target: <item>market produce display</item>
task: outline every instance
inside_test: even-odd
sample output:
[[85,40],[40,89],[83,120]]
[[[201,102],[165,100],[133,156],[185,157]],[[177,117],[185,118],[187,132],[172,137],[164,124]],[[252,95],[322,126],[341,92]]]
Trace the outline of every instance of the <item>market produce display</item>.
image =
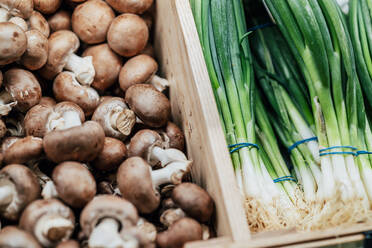
[[369,223],[372,219],[372,177],[372,133],[370,128],[371,108],[371,37],[372,32],[371,3],[366,0],[352,0],[348,3],[342,2],[343,12],[336,0],[288,0],[236,1],[190,0],[194,17],[227,143],[233,164],[237,181],[243,197],[248,223],[252,231],[275,230],[294,227],[300,230],[310,230],[341,226],[350,226],[357,223]]
[[157,75],[159,67],[152,48],[154,4],[152,0],[124,0],[118,1],[86,0],[0,0],[0,133],[1,145],[0,162],[2,166],[0,170],[0,247],[85,247],[98,248],[181,247],[187,242],[207,239],[213,236],[211,225],[215,207],[212,198],[204,189],[190,181],[190,173],[193,163],[185,154],[185,138],[183,132],[171,119],[171,105],[168,95],[169,82]]

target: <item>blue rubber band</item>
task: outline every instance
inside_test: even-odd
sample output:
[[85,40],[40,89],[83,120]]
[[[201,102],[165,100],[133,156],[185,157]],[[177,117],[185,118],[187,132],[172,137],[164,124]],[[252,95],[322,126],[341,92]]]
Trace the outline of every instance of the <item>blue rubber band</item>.
[[371,154],[372,154],[372,152],[361,150],[356,152],[358,157],[358,155],[368,154],[366,155]]
[[332,155],[339,154],[343,154],[356,156],[358,155],[357,152],[326,152],[324,153],[320,153],[319,156]]
[[289,153],[291,153],[291,151],[301,144],[312,141],[314,141],[318,140],[317,137],[313,137],[305,139],[304,139],[296,142],[288,148]]
[[332,149],[345,148],[355,150],[357,150],[357,148],[352,146],[334,146],[332,147],[324,148],[319,150],[319,152],[327,151]]
[[291,176],[282,176],[284,177],[280,177],[273,180],[274,182],[275,183],[287,181],[290,181],[297,182],[296,179]]
[[248,147],[254,147],[258,149],[259,149],[259,146],[257,144],[251,143],[236,143],[238,144],[234,144],[227,146],[230,148],[234,148],[229,152],[232,153],[241,149],[241,148]]

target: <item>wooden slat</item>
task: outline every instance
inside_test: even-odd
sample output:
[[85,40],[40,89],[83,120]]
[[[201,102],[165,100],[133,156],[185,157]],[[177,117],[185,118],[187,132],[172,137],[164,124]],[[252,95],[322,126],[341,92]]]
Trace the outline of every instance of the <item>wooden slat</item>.
[[157,0],[156,5],[155,48],[161,67],[161,71],[170,82],[170,96],[172,107],[172,114],[176,122],[182,126],[186,137],[188,155],[193,159],[194,163],[192,172],[193,180],[207,189],[215,201],[216,205],[216,228],[218,235],[230,237],[234,240],[244,240],[250,237],[241,198],[234,174],[224,135],[222,131],[211,86],[190,7],[188,0]]

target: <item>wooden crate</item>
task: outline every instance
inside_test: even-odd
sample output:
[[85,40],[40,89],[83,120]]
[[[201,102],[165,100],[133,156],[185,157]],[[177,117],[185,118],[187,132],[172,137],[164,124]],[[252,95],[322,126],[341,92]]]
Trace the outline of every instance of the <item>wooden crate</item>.
[[338,228],[307,233],[300,233],[293,231],[283,231],[254,234],[250,234],[243,207],[242,200],[234,175],[232,164],[220,122],[208,74],[189,2],[189,0],[156,0],[155,37],[155,49],[160,65],[162,74],[170,81],[170,96],[174,121],[182,127],[185,133],[188,154],[194,161],[192,172],[193,180],[207,190],[215,200],[216,206],[215,226],[218,237],[207,241],[190,242],[185,248],[214,247],[229,247],[233,248],[248,247],[322,247],[348,243],[357,241],[361,242],[364,238],[363,231],[372,230],[372,225],[361,224],[342,229]]

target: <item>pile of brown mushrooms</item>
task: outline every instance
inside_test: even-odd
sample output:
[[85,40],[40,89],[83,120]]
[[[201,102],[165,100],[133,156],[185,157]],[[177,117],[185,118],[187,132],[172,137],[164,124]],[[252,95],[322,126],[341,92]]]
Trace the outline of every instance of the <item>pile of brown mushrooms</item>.
[[171,109],[167,96],[168,81],[156,75],[158,68],[151,42],[152,36],[153,0],[0,0],[0,133],[1,143],[0,164],[0,216],[1,222],[0,247],[90,247],[95,248],[182,247],[185,242],[206,239],[213,235],[209,227],[214,209],[213,201],[207,192],[195,184],[188,182],[192,162],[185,155],[185,140],[181,129],[170,121]]

